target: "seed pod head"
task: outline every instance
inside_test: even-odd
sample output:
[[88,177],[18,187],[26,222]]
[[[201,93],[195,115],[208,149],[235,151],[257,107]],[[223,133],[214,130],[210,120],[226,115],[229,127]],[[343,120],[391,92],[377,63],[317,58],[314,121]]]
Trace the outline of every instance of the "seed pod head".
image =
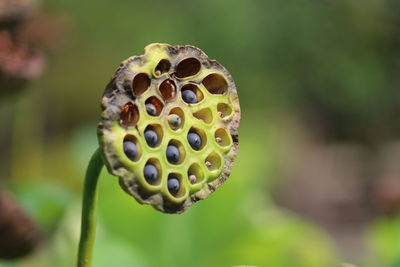
[[[231,167],[238,150],[238,131],[240,116],[239,100],[234,82],[227,70],[214,60],[210,60],[200,49],[192,46],[172,46],[165,44],[151,44],[145,48],[145,55],[130,57],[120,65],[107,87],[102,99],[102,116],[98,126],[98,136],[104,159],[109,172],[119,177],[120,184],[125,191],[136,198],[141,203],[150,204],[162,212],[179,213],[198,200],[205,198],[222,184],[229,176]],[[136,153],[132,153],[132,148],[125,151],[124,147],[132,147],[135,143]],[[150,138],[149,130],[157,135]]]
[[9,95],[14,94],[23,88],[30,81],[40,76],[44,70],[45,60],[45,56],[41,51],[36,49],[25,43],[15,40],[10,32],[5,30],[0,30],[0,96]]
[[1,188],[0,189],[0,259],[7,259],[7,260],[19,258],[27,255],[40,245],[43,237],[41,232],[38,227],[23,210],[12,196],[8,192]]
[[30,15],[34,12],[37,7],[39,1],[37,0],[1,0],[0,3],[0,27],[4,24],[8,24],[8,26],[10,22],[14,22],[22,19]]
[[45,57],[40,46],[27,37],[36,31],[34,27],[27,27],[36,10],[38,1],[34,0],[0,0],[0,97],[8,95],[13,95],[21,90],[30,81],[40,76],[44,69],[45,61]]

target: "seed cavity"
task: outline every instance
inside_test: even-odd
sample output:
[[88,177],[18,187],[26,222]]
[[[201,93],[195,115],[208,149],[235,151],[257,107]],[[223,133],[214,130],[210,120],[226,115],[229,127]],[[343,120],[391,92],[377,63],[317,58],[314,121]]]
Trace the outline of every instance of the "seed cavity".
[[228,87],[228,84],[226,80],[223,76],[219,74],[213,73],[214,74],[210,74],[203,79],[202,83],[211,94],[223,94],[227,91]]
[[190,90],[185,90],[183,91],[182,92],[182,98],[186,103],[191,104],[196,104],[198,101],[196,94]]
[[198,150],[201,148],[202,142],[201,138],[198,134],[194,132],[190,132],[187,138],[189,143],[193,149]]
[[174,163],[175,164],[179,161],[180,157],[179,149],[176,146],[172,145],[168,145],[166,153],[167,158],[170,163]]
[[123,150],[125,154],[129,159],[133,161],[137,161],[140,157],[141,151],[140,146],[137,141],[136,137],[132,135],[126,135],[123,141]]
[[144,136],[148,145],[152,147],[154,147],[158,141],[158,137],[156,132],[152,130],[146,130],[144,134]]
[[229,134],[228,133],[224,128],[220,128],[215,131],[215,141],[216,141],[218,145],[225,147],[230,146],[232,142],[232,141]]
[[158,64],[155,69],[155,75],[158,76],[159,76],[169,71],[171,66],[171,65],[170,61],[166,59],[162,59]]
[[205,160],[205,164],[207,168],[211,171],[214,171],[220,169],[222,162],[221,156],[217,153],[215,152],[211,152],[207,157]]
[[171,109],[168,118],[168,122],[171,129],[176,130],[180,129],[183,127],[185,119],[184,113],[182,109],[178,107],[176,107]]
[[162,140],[163,135],[163,131],[161,126],[157,124],[152,124],[147,126],[144,132],[144,137],[148,145],[153,148],[159,146]]
[[176,195],[178,192],[180,188],[180,183],[177,177],[171,176],[168,180],[168,189],[171,194]]
[[181,92],[183,101],[189,104],[195,104],[200,102],[203,100],[204,96],[200,89],[199,89],[197,85],[193,84],[186,84],[181,88]]
[[175,129],[179,127],[180,126],[182,122],[180,117],[178,115],[174,114],[170,114],[168,117],[168,121],[171,127]]
[[163,104],[157,97],[153,96],[146,100],[145,105],[147,113],[152,116],[159,116],[164,106]]
[[161,179],[160,178],[162,173],[161,168],[161,166],[158,160],[154,158],[152,158],[147,161],[145,166],[143,170],[143,174],[145,179],[147,182],[148,183],[152,185],[156,185],[160,184]]
[[225,103],[219,103],[217,106],[217,113],[221,118],[225,118],[231,115],[233,110],[232,110],[231,106]]
[[151,81],[149,77],[146,73],[138,73],[134,78],[132,82],[132,92],[134,96],[138,96],[145,92],[149,87],[151,83]]
[[189,181],[192,184],[196,184],[202,182],[204,179],[204,174],[201,168],[198,163],[193,163],[189,168],[187,173]]
[[180,174],[176,173],[172,173],[168,175],[168,178],[167,185],[169,193],[175,197],[180,197],[184,195],[185,191],[184,185],[183,185],[182,181],[182,177]]
[[137,123],[139,119],[139,112],[137,106],[130,102],[126,104],[125,104],[121,110],[120,117],[120,122],[121,126],[129,127],[131,126],[135,126]]
[[185,152],[184,148],[180,142],[180,141],[173,139],[168,144],[166,151],[166,156],[169,163],[174,164],[178,164],[182,163],[185,157]]
[[151,103],[148,103],[145,105],[147,113],[152,116],[156,116],[157,114],[157,110],[155,106]]
[[178,63],[177,67],[176,68],[175,76],[179,78],[183,78],[190,77],[195,75],[200,71],[201,65],[199,61],[195,58],[187,58]]
[[207,124],[210,124],[212,122],[213,118],[212,113],[210,109],[211,108],[204,108],[197,112],[193,113],[193,116],[198,119],[202,121]]
[[175,98],[176,92],[176,87],[174,81],[170,79],[166,79],[160,84],[159,89],[160,92],[162,96],[165,101],[171,101]]
[[206,145],[206,135],[202,129],[196,127],[192,127],[189,131],[187,137],[188,142],[192,149],[199,151],[200,150]]

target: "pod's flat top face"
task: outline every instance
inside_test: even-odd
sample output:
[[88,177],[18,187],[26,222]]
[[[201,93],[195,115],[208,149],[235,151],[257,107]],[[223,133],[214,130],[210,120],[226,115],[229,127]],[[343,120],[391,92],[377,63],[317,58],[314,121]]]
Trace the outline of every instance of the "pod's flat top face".
[[238,148],[238,131],[240,116],[239,101],[235,85],[229,73],[217,62],[208,58],[200,49],[190,46],[172,46],[165,44],[153,44],[146,47],[144,55],[131,57],[122,63],[106,88],[102,101],[103,112],[98,129],[99,140],[107,168],[111,173],[120,177],[120,184],[125,191],[133,196],[141,203],[151,204],[160,211],[171,213],[181,213],[194,202],[205,198],[227,179]]

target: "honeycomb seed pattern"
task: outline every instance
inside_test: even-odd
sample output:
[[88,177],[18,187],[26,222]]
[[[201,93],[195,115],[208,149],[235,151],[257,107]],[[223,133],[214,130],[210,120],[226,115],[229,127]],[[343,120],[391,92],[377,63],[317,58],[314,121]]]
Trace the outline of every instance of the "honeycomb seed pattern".
[[162,212],[179,213],[198,200],[205,198],[222,184],[227,179],[238,148],[238,131],[240,116],[239,100],[234,82],[227,70],[214,60],[210,60],[201,50],[192,46],[172,46],[165,44],[151,44],[145,48],[144,55],[130,57],[121,64],[107,86],[102,99],[102,115],[98,128],[99,140],[107,168],[113,174],[118,176],[121,187],[141,203],[150,204]]

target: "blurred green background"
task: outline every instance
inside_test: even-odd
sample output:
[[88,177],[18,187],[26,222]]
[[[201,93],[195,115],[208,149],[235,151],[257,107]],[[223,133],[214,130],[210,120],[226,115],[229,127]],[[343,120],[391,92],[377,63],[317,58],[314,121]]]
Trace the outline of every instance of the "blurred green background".
[[1,180],[39,224],[45,235],[45,243],[32,255],[16,261],[1,261],[0,266],[74,266],[79,232],[81,192],[86,165],[97,144],[96,127],[100,114],[100,100],[103,90],[120,62],[129,56],[142,54],[145,46],[150,43],[190,44],[201,48],[211,58],[215,58],[230,71],[237,85],[242,109],[239,153],[230,178],[218,191],[180,215],[161,214],[150,207],[140,205],[120,189],[116,178],[103,171],[100,181],[98,225],[98,235],[94,253],[95,267],[118,266],[175,266],[233,266],[238,265],[316,267],[335,266],[341,262],[351,262],[358,266],[391,267],[400,266],[400,184],[400,171],[396,161],[400,156],[400,123],[400,2],[396,0],[265,0],[234,1],[220,0],[78,1],[43,1],[40,13],[62,18],[63,25],[57,46],[48,51],[48,63],[44,75],[15,97],[5,99],[0,106],[1,132]]

